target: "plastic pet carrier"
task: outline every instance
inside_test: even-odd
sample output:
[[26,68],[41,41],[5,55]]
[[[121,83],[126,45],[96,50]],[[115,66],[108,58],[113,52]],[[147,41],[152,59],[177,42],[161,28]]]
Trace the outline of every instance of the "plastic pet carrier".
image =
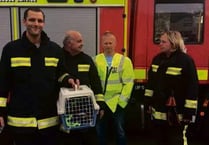
[[61,129],[66,132],[68,132],[71,130],[94,127],[96,122],[96,117],[99,110],[99,106],[96,102],[93,91],[88,87],[85,85],[81,85],[78,90],[74,90],[71,88],[61,88],[60,91],[59,95],[59,99],[57,103],[58,113],[60,117],[61,121]]

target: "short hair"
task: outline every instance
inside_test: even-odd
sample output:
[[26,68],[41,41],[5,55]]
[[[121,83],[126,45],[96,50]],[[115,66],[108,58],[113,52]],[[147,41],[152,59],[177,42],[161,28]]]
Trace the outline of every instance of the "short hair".
[[65,35],[64,39],[63,40],[63,44],[64,46],[70,41],[74,39],[70,36],[72,35]]
[[45,14],[44,13],[40,8],[36,7],[29,7],[31,8],[27,8],[24,13],[24,19],[26,20],[28,16],[28,11],[41,12],[43,15],[43,19],[45,22]]
[[114,36],[116,35],[112,32],[108,30],[106,31],[102,34],[102,38],[104,36],[109,36],[110,35]]
[[104,37],[108,37],[109,36],[114,38],[115,42],[117,42],[117,41],[116,37],[114,33],[108,30],[109,31],[105,31],[102,35],[101,37],[103,40]]

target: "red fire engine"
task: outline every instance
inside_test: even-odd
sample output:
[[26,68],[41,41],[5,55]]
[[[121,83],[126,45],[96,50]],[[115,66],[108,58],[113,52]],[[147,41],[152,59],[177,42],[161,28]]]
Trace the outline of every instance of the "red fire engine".
[[209,35],[208,27],[209,15],[208,11],[209,7],[209,0],[127,0],[108,0],[104,1],[78,0],[71,1],[67,0],[58,1],[54,0],[31,0],[23,1],[14,0],[10,1],[0,1],[0,19],[4,19],[0,24],[2,31],[0,38],[1,42],[0,47],[2,48],[4,44],[10,40],[19,38],[24,30],[21,23],[24,8],[31,5],[40,7],[46,12],[46,25],[45,29],[51,38],[61,45],[62,45],[63,34],[68,29],[77,29],[84,35],[85,47],[84,51],[93,56],[103,50],[100,50],[99,42],[101,33],[107,30],[113,31],[116,35],[118,39],[117,51],[123,53],[131,58],[133,62],[135,71],[136,82],[146,82],[147,76],[147,70],[154,55],[159,52],[158,47],[159,33],[168,29],[180,31],[182,34],[186,43],[187,53],[192,56],[195,61],[197,67],[200,84],[209,84],[208,67],[209,69],[209,45],[207,39]]
[[[136,84],[135,91],[142,89],[147,79],[147,72],[152,59],[159,51],[158,45],[159,43],[159,33],[165,30],[176,30],[180,31],[185,41],[187,52],[194,60],[197,68],[200,87],[209,85],[209,40],[209,0],[0,0],[0,21],[1,34],[0,37],[0,53],[2,48],[8,41],[16,39],[20,37],[24,29],[21,25],[21,18],[22,20],[24,10],[29,6],[41,7],[44,11],[46,15],[46,24],[45,31],[49,34],[50,38],[62,46],[62,42],[65,30],[74,29],[79,30],[83,35],[85,44],[84,47],[84,51],[90,55],[93,56],[102,51],[100,45],[100,37],[103,32],[108,30],[113,32],[117,36],[118,42],[116,50],[121,53],[130,57],[133,62],[134,67]],[[141,120],[143,125],[144,121],[142,113]],[[139,107],[143,108],[143,105]]]

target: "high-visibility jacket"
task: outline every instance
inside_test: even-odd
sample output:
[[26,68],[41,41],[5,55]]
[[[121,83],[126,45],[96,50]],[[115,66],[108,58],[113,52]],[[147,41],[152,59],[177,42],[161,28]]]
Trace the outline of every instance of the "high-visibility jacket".
[[[41,38],[41,44],[38,48],[27,39],[25,31],[22,38],[8,43],[3,49],[0,65],[0,116],[7,114],[8,125],[15,130],[24,132],[39,129],[45,129],[57,125],[59,122],[59,118],[57,117],[57,113],[56,102],[58,98],[59,90],[59,82],[67,83],[70,76],[66,72],[63,61],[62,49],[55,43],[49,40],[48,36],[42,31]],[[9,93],[10,95],[10,100],[7,106],[7,99]]]
[[134,76],[133,67],[131,60],[129,58],[117,53],[114,54],[112,61],[111,67],[108,67],[108,65],[104,54],[102,53],[100,54],[99,54],[95,57],[95,61],[99,75],[101,80],[104,93],[104,100],[113,113],[114,111],[115,113],[117,105],[122,106],[120,107],[125,108],[129,100],[132,91],[133,85]]
[[174,97],[176,102],[176,107],[175,107],[177,115],[178,115],[180,120],[184,119],[192,119],[192,116],[196,115],[197,106],[198,86],[198,81],[196,69],[195,64],[192,58],[188,55],[182,52],[177,50],[178,51],[173,52],[170,57],[167,57],[165,53],[161,53],[154,57],[149,70],[148,75],[148,82],[145,91],[145,99],[147,104],[152,106],[152,114],[155,120],[162,121],[162,120],[167,121],[167,109],[166,103],[170,96]]

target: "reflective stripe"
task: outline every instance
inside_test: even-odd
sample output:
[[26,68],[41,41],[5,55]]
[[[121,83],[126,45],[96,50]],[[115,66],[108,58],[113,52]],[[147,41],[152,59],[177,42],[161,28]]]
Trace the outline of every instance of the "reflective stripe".
[[[167,120],[167,114],[163,112],[160,112],[156,111],[153,107],[152,109],[152,114],[155,119],[162,120]],[[181,114],[177,114],[178,117],[181,122],[183,118],[183,115]]]
[[59,76],[58,82],[62,82],[65,77],[69,75],[70,74],[67,73],[63,74],[60,78]]
[[122,58],[121,57],[120,62],[118,67],[118,71],[119,75],[120,83],[124,83],[124,79],[122,77],[122,73],[124,61],[125,57],[123,55]]
[[123,79],[123,83],[128,83],[133,82],[133,79],[131,78],[125,78],[127,79]]
[[95,94],[96,101],[104,101],[104,97],[103,94],[97,94],[96,96]]
[[78,72],[89,72],[90,65],[84,64],[78,64]]
[[121,81],[119,80],[108,80],[108,86],[110,84],[111,85],[115,85],[113,84],[117,85],[121,83]]
[[37,122],[35,117],[24,118],[20,117],[16,117],[8,116],[8,124],[12,126],[19,127],[37,127]]
[[197,107],[197,100],[185,100],[185,107],[187,108],[196,109]]
[[123,55],[121,59],[120,60],[120,62],[118,67],[118,71],[121,72],[123,68],[124,61],[125,57]]
[[[108,80],[108,85],[116,85],[120,84],[120,80]],[[101,80],[102,84],[105,84],[105,81],[103,80]]]
[[157,72],[157,71],[159,67],[160,66],[152,64],[151,67],[153,72]]
[[59,59],[58,58],[48,57],[43,58],[45,59],[45,66],[50,66],[57,67],[57,66]]
[[172,67],[168,67],[166,73],[166,74],[173,75],[181,75],[181,72],[182,68]]
[[13,57],[15,58],[11,58],[11,67],[18,67],[22,66],[27,67],[25,66],[30,67],[31,65],[31,59],[27,57]]
[[120,95],[119,98],[118,104],[123,108],[125,108],[128,103],[129,99],[129,98],[123,95]]
[[152,114],[155,119],[162,120],[167,120],[167,117],[166,113],[159,112],[155,111],[152,110]]
[[59,118],[57,116],[43,119],[39,120],[38,120],[34,117],[26,117],[28,118],[20,117],[16,117],[8,116],[8,121],[7,123],[12,126],[19,127],[38,127],[38,129],[42,129],[50,127],[57,125],[58,125],[59,121]]
[[44,119],[38,120],[38,128],[41,129],[42,129],[54,126],[58,125],[59,121],[59,118],[57,116],[53,117]]
[[120,99],[126,103],[128,103],[129,100],[130,99],[122,95],[120,95]]
[[186,134],[188,126],[189,125],[185,125],[184,127],[183,134],[183,145],[188,145],[187,140]]
[[6,107],[7,99],[7,98],[0,97],[0,107]]
[[145,94],[143,95],[147,96],[152,97],[154,92],[154,91],[149,89],[145,89]]

